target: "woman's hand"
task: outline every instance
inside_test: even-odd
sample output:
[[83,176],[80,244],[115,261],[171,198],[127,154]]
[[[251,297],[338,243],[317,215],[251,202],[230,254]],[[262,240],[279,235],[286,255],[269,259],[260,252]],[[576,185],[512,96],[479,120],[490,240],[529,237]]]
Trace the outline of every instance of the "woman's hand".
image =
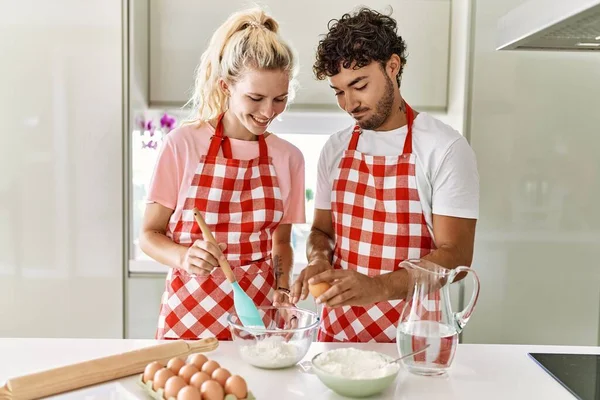
[[218,247],[208,241],[200,240],[196,240],[188,249],[185,254],[181,263],[180,268],[192,275],[203,276],[208,276],[215,268],[219,266],[219,259],[225,260],[225,255],[221,252],[226,249],[226,244],[220,243]]
[[293,306],[289,293],[290,293],[289,289],[285,288],[279,288],[274,291],[273,300],[273,305],[276,307],[289,306]]

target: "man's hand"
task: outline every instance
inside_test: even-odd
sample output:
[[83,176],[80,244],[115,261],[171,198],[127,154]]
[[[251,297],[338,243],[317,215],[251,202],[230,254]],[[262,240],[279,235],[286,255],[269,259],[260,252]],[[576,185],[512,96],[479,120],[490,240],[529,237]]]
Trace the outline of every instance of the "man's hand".
[[332,266],[326,259],[318,258],[307,265],[302,271],[292,286],[291,293],[291,300],[295,305],[299,300],[303,300],[307,298],[309,291],[309,279],[321,273],[332,269]]
[[317,303],[322,303],[329,307],[352,306],[364,306],[371,305],[378,302],[388,300],[387,296],[387,288],[383,281],[384,275],[379,275],[374,277],[370,277],[353,270],[332,269],[321,273],[308,280],[310,284],[316,284],[322,282],[329,282],[333,286],[324,293],[317,299]]

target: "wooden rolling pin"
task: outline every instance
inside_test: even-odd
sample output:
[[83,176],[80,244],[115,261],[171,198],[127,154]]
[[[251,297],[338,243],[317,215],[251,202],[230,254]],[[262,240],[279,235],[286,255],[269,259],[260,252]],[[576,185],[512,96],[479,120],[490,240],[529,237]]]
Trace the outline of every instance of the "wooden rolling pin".
[[218,348],[218,340],[213,337],[194,341],[188,341],[178,340],[167,343],[139,349],[119,354],[87,361],[19,377],[9,379],[0,390],[0,399],[6,399],[27,400],[54,395],[140,373],[145,369],[146,365],[154,361],[159,361],[165,364],[173,357],[185,357],[193,353],[210,351]]

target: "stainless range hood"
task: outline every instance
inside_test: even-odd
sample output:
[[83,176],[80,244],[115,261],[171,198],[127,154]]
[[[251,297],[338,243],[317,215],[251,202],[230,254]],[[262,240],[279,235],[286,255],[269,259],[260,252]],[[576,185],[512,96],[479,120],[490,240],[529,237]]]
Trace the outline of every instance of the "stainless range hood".
[[600,0],[528,0],[501,18],[498,23],[499,39],[497,50],[543,50],[566,51],[600,51]]

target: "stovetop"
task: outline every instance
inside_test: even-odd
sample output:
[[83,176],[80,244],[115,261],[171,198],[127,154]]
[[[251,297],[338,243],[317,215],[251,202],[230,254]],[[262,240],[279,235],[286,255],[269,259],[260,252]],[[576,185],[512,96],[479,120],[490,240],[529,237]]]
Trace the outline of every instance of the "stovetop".
[[557,354],[529,353],[530,357],[551,375],[556,380],[579,400],[600,400],[600,355],[572,354]]

